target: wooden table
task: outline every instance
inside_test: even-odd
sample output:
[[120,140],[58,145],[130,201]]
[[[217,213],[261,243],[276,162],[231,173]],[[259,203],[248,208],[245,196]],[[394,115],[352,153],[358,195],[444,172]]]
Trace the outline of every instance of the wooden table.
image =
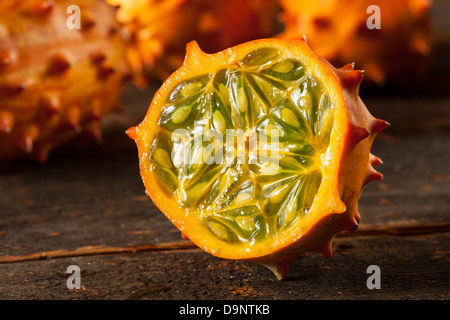
[[[416,93],[388,91],[360,92],[371,113],[392,123],[391,127],[376,138],[373,151],[385,161],[380,170],[385,176],[384,181],[367,186],[360,201],[361,225],[357,232],[341,234],[334,243],[332,259],[313,253],[299,259],[291,266],[290,279],[279,282],[270,271],[256,264],[216,258],[198,249],[190,241],[182,239],[178,230],[173,227],[145,194],[139,174],[136,145],[124,133],[125,129],[142,121],[155,89],[140,91],[131,86],[124,97],[124,114],[110,116],[104,123],[104,142],[100,145],[73,143],[52,152],[48,163],[43,165],[26,163],[1,164],[0,172],[0,299],[188,299],[450,299],[450,266],[450,46],[440,44],[426,81]],[[79,266],[81,273],[81,288],[70,290],[66,287],[67,269],[71,265]],[[370,275],[366,268],[376,264],[381,270],[380,289],[368,289],[367,280]]]

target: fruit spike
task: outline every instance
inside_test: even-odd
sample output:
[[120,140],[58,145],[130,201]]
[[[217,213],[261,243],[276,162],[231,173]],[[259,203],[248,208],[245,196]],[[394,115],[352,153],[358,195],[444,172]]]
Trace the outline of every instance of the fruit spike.
[[54,1],[52,0],[40,0],[39,2],[38,0],[34,7],[34,12],[35,12],[40,15],[46,15],[52,12],[54,5]]
[[17,60],[17,54],[14,50],[10,50],[8,51],[0,52],[0,71],[1,73],[3,68],[4,69],[14,64]]
[[62,108],[61,98],[59,97],[58,93],[54,92],[49,92],[43,94],[39,101],[39,106],[42,112],[48,116],[53,116],[51,115],[57,114],[61,112]]
[[376,133],[380,132],[384,130],[391,125],[390,124],[390,123],[384,120],[380,119],[374,119],[372,126],[372,132]]
[[116,70],[114,67],[102,66],[98,69],[98,78],[101,80],[105,80],[116,72]]
[[360,85],[364,77],[364,70],[349,70],[342,73],[342,77],[341,79],[348,88],[359,88]]
[[[310,1],[280,0],[284,25],[283,32],[276,37],[284,39],[297,39],[305,33],[309,40],[309,45],[321,56],[334,65],[340,65],[353,60],[358,68],[366,70],[367,84],[382,86],[388,84],[403,86],[420,79],[431,55],[433,44],[433,32],[431,16],[431,1],[413,0],[368,0],[346,1],[344,6],[340,0]],[[367,22],[372,16],[367,13],[367,7],[374,5],[380,8],[380,16],[381,28],[369,29]]]
[[370,163],[373,167],[383,164],[383,162],[380,158],[376,156],[371,153],[370,153],[369,157],[369,161]]
[[[372,116],[358,96],[358,87],[362,78],[361,72],[349,64],[337,69],[314,53],[304,40],[261,39],[245,43],[214,54],[205,54],[195,42],[188,44],[184,64],[165,81],[154,97],[145,118],[139,125],[129,128],[126,132],[138,146],[140,172],[147,194],[153,202],[181,232],[183,237],[188,239],[207,252],[219,257],[255,262],[268,267],[280,280],[288,278],[290,265],[297,257],[316,250],[329,259],[332,255],[332,241],[339,232],[357,230],[361,217],[358,208],[358,201],[365,184],[383,177],[372,167],[382,162],[369,151],[378,132],[386,127],[387,123]],[[179,149],[171,134],[178,130],[193,132],[195,120],[207,124],[205,132],[239,129],[248,132],[277,127],[285,146],[275,170],[265,171],[264,159],[259,159],[254,167],[244,161],[226,161],[209,166],[205,161],[192,165],[192,161],[179,162],[170,156]],[[189,160],[196,160],[196,139],[186,140],[188,150],[193,150]],[[258,150],[266,148],[259,140]],[[272,105],[265,101],[278,101]]]
[[371,181],[379,181],[383,179],[383,174],[382,174],[374,169],[371,165],[369,168],[367,182],[363,183],[366,184]]
[[48,68],[48,74],[52,76],[60,75],[70,68],[71,65],[67,58],[63,55],[59,54],[51,58]]
[[355,68],[355,63],[353,62],[354,63],[349,63],[340,68],[339,69],[339,70],[344,71],[353,71]]
[[104,52],[95,52],[91,57],[91,62],[95,65],[101,65],[106,59],[107,58]]
[[81,30],[83,31],[87,31],[91,29],[96,26],[97,23],[95,19],[86,15],[84,15],[83,17],[82,15],[81,26]]
[[93,120],[99,120],[101,119],[102,111],[102,102],[101,97],[96,97],[92,99],[92,103],[90,112],[88,116],[88,119]]
[[81,130],[80,124],[81,118],[81,106],[78,104],[74,104],[66,109],[66,111],[63,117],[63,125],[70,130],[75,130],[73,131],[80,132]]
[[20,94],[27,89],[27,84],[23,82],[3,82],[5,83],[0,83],[0,95],[2,95],[8,97],[15,96]]
[[349,125],[349,129],[351,140],[352,141],[351,145],[354,146],[361,141],[369,137],[371,133],[371,131],[363,127],[360,127],[356,125],[350,123]]
[[19,147],[20,148],[27,153],[31,153],[33,150],[33,146],[34,142],[37,138],[39,133],[39,129],[34,125],[29,125],[29,126],[25,128],[23,132],[19,135],[18,139],[18,143]]
[[88,0],[76,1],[82,12],[83,30],[75,31],[61,26],[61,22],[67,19],[67,2],[62,0],[30,0],[26,1],[4,0],[0,2],[0,84],[0,161],[13,161],[19,159],[35,160],[43,163],[52,149],[69,141],[80,135],[90,137],[98,142],[102,141],[99,121],[107,114],[117,110],[125,84],[124,77],[130,73],[126,57],[126,42],[120,34],[110,30],[119,30],[120,26],[115,18],[116,12],[106,1]]
[[14,123],[14,115],[12,112],[8,111],[0,111],[0,132],[10,133],[13,127]]

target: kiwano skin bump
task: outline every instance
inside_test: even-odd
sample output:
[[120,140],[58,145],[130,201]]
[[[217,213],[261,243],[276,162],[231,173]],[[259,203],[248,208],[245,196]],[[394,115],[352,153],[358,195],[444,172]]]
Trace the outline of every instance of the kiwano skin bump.
[[[332,240],[340,231],[355,231],[360,220],[358,201],[365,184],[383,177],[373,168],[382,161],[369,152],[376,134],[386,128],[388,123],[371,115],[357,94],[364,72],[354,69],[352,63],[337,69],[314,53],[304,40],[261,39],[245,43],[214,54],[205,54],[195,42],[188,43],[184,64],[166,80],[154,97],[144,121],[126,131],[138,146],[140,171],[147,193],[156,205],[181,232],[184,238],[188,238],[205,251],[222,258],[252,261],[268,267],[280,279],[287,279],[290,264],[298,257],[308,252],[317,251],[330,258],[332,254]],[[229,129],[238,129],[247,140],[244,145],[246,158],[238,158],[239,152],[230,152],[231,158],[221,162],[208,162],[207,145],[199,144],[194,135],[187,134],[186,139],[178,140],[180,132],[209,134],[215,131],[213,142],[223,144],[216,132],[223,134]],[[256,144],[250,142],[253,133],[258,133],[271,140],[276,136],[279,140],[270,146],[264,138]],[[224,149],[239,150],[233,139],[230,145],[226,142]],[[261,151],[269,149],[279,151],[261,156]],[[267,155],[279,163],[267,162]]]
[[185,47],[188,42],[194,40],[207,52],[216,52],[246,41],[271,36],[277,32],[279,6],[277,0],[229,0],[225,1],[209,0],[145,0],[139,1],[117,0],[107,0],[110,4],[120,6],[117,15],[117,20],[124,24],[124,30],[130,35],[131,45],[128,50],[127,55],[135,73],[136,83],[144,86],[151,79],[163,81],[182,64],[185,53]]
[[[312,1],[279,0],[283,11],[282,17],[285,27],[284,31],[277,37],[284,39],[297,39],[305,34],[312,49],[319,55],[334,65],[342,65],[349,62],[354,62],[357,68],[365,69],[365,83],[379,85],[390,84],[400,86],[407,85],[419,80],[423,74],[430,58],[434,40],[431,18],[431,0],[336,0]],[[367,22],[371,23],[375,12],[367,9],[374,5],[379,8],[380,29],[368,29]]]
[[0,161],[9,161],[23,159],[45,162],[51,149],[81,135],[91,136],[97,141],[101,140],[100,122],[103,116],[115,110],[120,110],[120,98],[128,68],[125,57],[125,42],[118,32],[120,27],[115,18],[115,9],[103,1],[81,0],[76,2],[81,14],[81,29],[70,30],[66,24],[71,14],[66,12],[69,5],[67,1],[33,0],[20,1],[14,0],[2,0],[0,6]]

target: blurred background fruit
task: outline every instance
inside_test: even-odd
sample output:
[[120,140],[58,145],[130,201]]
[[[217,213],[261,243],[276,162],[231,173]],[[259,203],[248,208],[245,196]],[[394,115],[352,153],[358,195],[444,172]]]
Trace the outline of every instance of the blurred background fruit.
[[186,48],[186,44],[192,40],[196,40],[204,51],[211,53],[216,52],[246,41],[259,38],[270,37],[277,33],[279,24],[278,18],[279,6],[276,0],[229,0],[225,1],[209,0],[138,0],[134,1],[122,0],[107,0],[111,4],[120,6],[117,15],[118,20],[126,26],[124,28],[130,39],[131,43],[127,55],[137,75],[141,77],[136,83],[145,84],[149,78],[155,78],[163,81],[176,69],[181,65],[184,59]]
[[[61,0],[1,0],[0,6],[0,161],[20,159],[30,159],[45,162],[49,153],[54,147],[67,142],[76,136],[88,135],[97,140],[101,139],[100,122],[104,115],[120,108],[120,99],[128,69],[125,57],[125,42],[120,34],[120,27],[115,18],[115,9],[103,1],[91,0],[79,0],[73,3]],[[69,29],[66,22],[71,15],[66,12],[70,4],[76,4],[80,9],[80,29]]]
[[[433,34],[430,16],[430,0],[340,0],[301,1],[289,0],[229,0],[225,1],[203,0],[77,0],[69,3],[61,0],[5,0],[0,3],[0,139],[0,160],[29,159],[45,161],[51,149],[85,133],[101,140],[100,121],[108,114],[120,107],[125,80],[132,74],[138,87],[145,89],[152,80],[156,86],[181,65],[185,55],[187,42],[195,40],[206,53],[216,52],[247,41],[260,38],[277,37],[285,39],[297,39],[305,36],[314,51],[337,67],[355,61],[355,68],[365,70],[364,87],[369,83],[402,85],[412,83],[422,75],[433,50]],[[72,4],[80,6],[81,30],[69,30],[66,25],[68,17],[67,8]],[[371,14],[366,9],[372,4],[380,7],[381,29],[369,29],[366,23]],[[155,86],[148,90],[153,94]]]
[[[388,83],[401,86],[412,83],[420,78],[429,59],[433,44],[433,34],[430,14],[431,0],[329,0],[311,1],[279,0],[283,11],[282,18],[285,29],[278,37],[285,39],[294,39],[306,35],[308,42],[315,52],[336,66],[340,66],[350,62],[355,62],[356,68],[365,70],[366,79],[378,85],[383,85]],[[380,20],[380,29],[368,29],[367,22],[373,12],[367,9],[372,5],[379,6]]]

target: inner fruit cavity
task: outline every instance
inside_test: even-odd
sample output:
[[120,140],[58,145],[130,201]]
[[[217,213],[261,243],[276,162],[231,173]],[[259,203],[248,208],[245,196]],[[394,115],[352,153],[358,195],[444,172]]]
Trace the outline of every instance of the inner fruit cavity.
[[265,47],[249,52],[242,60],[198,77],[186,80],[175,86],[162,109],[155,138],[152,143],[150,155],[151,167],[157,175],[161,187],[192,215],[197,215],[199,220],[218,239],[228,242],[247,242],[251,244],[261,240],[276,236],[279,231],[288,229],[295,223],[308,215],[322,180],[322,168],[321,155],[327,150],[333,125],[333,114],[330,96],[321,83],[315,79],[299,60],[287,58],[277,49]]

